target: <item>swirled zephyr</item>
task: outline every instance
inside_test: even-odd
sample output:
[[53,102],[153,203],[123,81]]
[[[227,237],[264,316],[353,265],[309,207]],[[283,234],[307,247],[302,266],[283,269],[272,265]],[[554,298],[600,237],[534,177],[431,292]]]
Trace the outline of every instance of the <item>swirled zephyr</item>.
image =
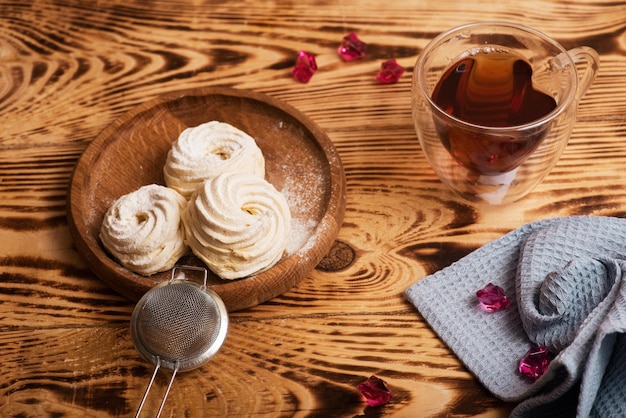
[[291,223],[291,214],[285,197],[263,178],[247,173],[225,173],[204,182],[192,197],[183,215],[187,242],[195,255],[203,261],[216,274],[222,278],[230,280],[244,277],[258,273],[268,269],[280,260],[286,247]]
[[265,173],[265,161],[261,150],[251,136],[227,123],[216,121],[211,121],[194,127],[185,129],[180,135],[169,151],[163,170],[166,185],[174,189],[187,198],[206,180],[224,172],[245,172],[264,177]]
[[101,226],[100,237],[102,244],[120,264],[132,271],[146,276],[162,271],[171,269],[177,261],[186,251],[187,247],[184,241],[184,228],[181,221],[181,215],[187,204],[186,200],[175,190],[156,184],[150,184],[142,187],[121,197],[112,204],[107,211]]

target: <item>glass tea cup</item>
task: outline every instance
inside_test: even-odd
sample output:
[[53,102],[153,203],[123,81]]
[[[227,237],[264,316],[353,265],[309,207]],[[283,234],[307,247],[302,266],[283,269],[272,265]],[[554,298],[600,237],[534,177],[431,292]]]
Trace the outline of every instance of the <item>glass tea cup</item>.
[[[548,36],[533,29],[516,24],[500,22],[470,23],[450,30],[434,38],[420,54],[414,68],[412,90],[412,112],[418,138],[425,156],[441,181],[454,192],[467,200],[497,205],[511,203],[527,195],[554,167],[568,142],[575,120],[578,103],[595,79],[599,64],[598,54],[591,47],[581,46],[567,50]],[[531,88],[553,98],[553,109],[533,120],[501,125],[465,120],[449,109],[438,106],[433,98],[433,93],[444,75],[467,68],[459,63],[466,59],[484,59],[484,55],[492,55],[486,59],[498,59],[506,54],[519,57],[532,72]],[[493,73],[483,69],[481,84],[486,89],[480,93],[488,98],[492,86],[497,82],[488,79]]]

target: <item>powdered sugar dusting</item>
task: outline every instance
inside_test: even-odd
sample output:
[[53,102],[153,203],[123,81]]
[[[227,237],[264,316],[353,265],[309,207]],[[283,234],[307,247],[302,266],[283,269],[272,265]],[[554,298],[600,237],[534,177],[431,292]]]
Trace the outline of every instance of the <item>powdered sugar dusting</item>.
[[286,248],[287,255],[291,255],[302,249],[312,235],[317,225],[317,221],[310,219],[296,218],[292,218],[290,233]]
[[286,251],[290,255],[300,251],[314,233],[323,214],[322,210],[323,200],[325,198],[323,174],[318,164],[311,157],[311,163],[299,168],[296,174],[293,166],[283,165],[282,169],[285,171],[284,182],[280,191],[287,200],[292,216],[291,230],[288,241]]

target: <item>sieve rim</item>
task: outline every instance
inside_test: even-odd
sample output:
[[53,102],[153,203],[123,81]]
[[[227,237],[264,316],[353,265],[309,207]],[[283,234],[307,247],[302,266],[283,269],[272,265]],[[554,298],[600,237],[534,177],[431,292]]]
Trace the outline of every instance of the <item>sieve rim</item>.
[[[170,370],[185,371],[194,369],[203,365],[218,352],[226,338],[228,326],[228,316],[226,307],[224,303],[217,293],[204,285],[200,285],[192,281],[185,279],[172,278],[172,279],[156,285],[143,295],[136,305],[131,316],[131,322],[130,326],[131,336],[134,345],[137,350],[144,359],[154,365]],[[219,321],[216,334],[212,344],[207,347],[207,349],[198,354],[184,358],[177,359],[165,358],[156,354],[150,347],[146,346],[138,330],[138,323],[144,306],[157,290],[167,286],[186,286],[191,288],[189,291],[203,296],[206,300],[210,300],[217,308],[217,317]]]

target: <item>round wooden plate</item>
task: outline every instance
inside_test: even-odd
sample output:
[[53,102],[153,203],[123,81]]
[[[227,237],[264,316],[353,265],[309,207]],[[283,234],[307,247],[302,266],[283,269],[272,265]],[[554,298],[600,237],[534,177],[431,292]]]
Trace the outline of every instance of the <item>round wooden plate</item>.
[[[114,200],[147,184],[164,184],[162,169],[171,145],[185,128],[213,120],[226,122],[248,133],[255,138],[266,159],[266,179],[285,195],[291,209],[293,220],[288,246],[283,259],[269,270],[243,279],[227,281],[209,273],[209,286],[221,296],[230,312],[245,309],[266,301],[287,291],[309,274],[330,249],[342,223],[345,207],[345,177],[341,161],[329,138],[317,125],[294,108],[279,100],[260,93],[224,88],[193,89],[165,95],[134,108],[103,130],[86,149],[75,167],[69,190],[68,207],[69,226],[77,249],[93,272],[113,289],[135,302],[154,285],[170,278],[170,271],[146,277],[134,273],[123,267],[106,253],[99,240],[99,231],[105,212]],[[180,259],[179,264],[203,266],[202,262],[192,254]]]

